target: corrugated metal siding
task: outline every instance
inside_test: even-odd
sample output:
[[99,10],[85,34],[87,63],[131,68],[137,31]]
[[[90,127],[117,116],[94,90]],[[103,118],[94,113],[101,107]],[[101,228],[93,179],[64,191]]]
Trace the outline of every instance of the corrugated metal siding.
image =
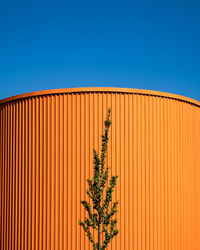
[[18,249],[22,250],[31,249],[73,249],[92,249],[84,233],[78,224],[79,219],[84,217],[85,211],[80,205],[80,200],[86,199],[87,178],[91,178],[93,173],[93,148],[100,149],[102,132],[108,106],[112,111],[112,120],[108,156],[108,161],[112,174],[119,176],[114,198],[120,201],[118,216],[119,235],[113,239],[112,244],[108,249],[153,250],[198,250],[200,246],[200,120],[200,109],[197,105],[169,98],[141,94],[97,92],[84,93],[80,92],[40,96],[11,101],[0,105],[0,220],[0,249]]

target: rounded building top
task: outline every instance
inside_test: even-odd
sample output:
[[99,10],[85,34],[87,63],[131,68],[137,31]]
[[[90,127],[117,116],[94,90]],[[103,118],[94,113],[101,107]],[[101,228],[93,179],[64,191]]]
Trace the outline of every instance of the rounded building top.
[[10,97],[0,100],[0,104],[3,104],[8,102],[26,98],[40,96],[50,95],[57,94],[74,93],[78,93],[99,92],[120,93],[128,93],[146,95],[163,97],[183,101],[200,107],[200,102],[196,100],[183,96],[164,92],[148,90],[139,89],[125,88],[104,87],[82,87],[80,88],[76,88],[56,89],[46,90],[33,92],[27,93],[22,94]]

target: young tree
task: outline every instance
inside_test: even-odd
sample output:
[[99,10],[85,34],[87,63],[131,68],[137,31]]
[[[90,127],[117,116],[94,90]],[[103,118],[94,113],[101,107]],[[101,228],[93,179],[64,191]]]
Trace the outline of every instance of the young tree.
[[[105,249],[110,241],[118,232],[117,228],[116,230],[117,219],[113,218],[113,217],[117,212],[118,201],[111,203],[112,199],[112,194],[114,190],[118,176],[112,176],[110,180],[108,180],[109,168],[105,166],[105,160],[107,155],[108,139],[108,133],[111,122],[110,117],[111,111],[109,108],[107,118],[104,122],[105,127],[104,131],[104,135],[102,137],[102,143],[101,154],[100,158],[96,150],[94,150],[94,175],[92,179],[87,180],[89,188],[87,191],[87,195],[88,195],[91,201],[92,205],[85,200],[81,202],[87,212],[88,217],[78,223],[83,227],[90,241],[93,245],[93,250],[100,250]],[[96,230],[98,233],[98,242],[95,242],[94,238],[90,230]],[[103,239],[101,243],[101,235],[103,235]]]

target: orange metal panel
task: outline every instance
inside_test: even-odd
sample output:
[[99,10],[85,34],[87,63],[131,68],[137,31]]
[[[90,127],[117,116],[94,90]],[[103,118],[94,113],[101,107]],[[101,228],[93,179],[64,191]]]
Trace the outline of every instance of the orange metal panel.
[[87,178],[93,177],[93,148],[100,150],[100,141],[107,109],[111,106],[112,114],[112,125],[109,133],[110,137],[107,162],[111,169],[111,173],[119,175],[116,189],[114,193],[114,199],[120,201],[117,217],[118,221],[119,234],[112,242],[108,249],[113,250],[133,249],[138,250],[198,250],[200,246],[200,153],[200,103],[192,99],[176,95],[154,91],[112,88],[82,88],[41,91],[8,98],[0,101],[0,249],[42,249],[63,249],[74,250],[93,249],[82,229],[78,224],[79,219],[84,218],[85,212],[80,204],[81,200],[86,199]]

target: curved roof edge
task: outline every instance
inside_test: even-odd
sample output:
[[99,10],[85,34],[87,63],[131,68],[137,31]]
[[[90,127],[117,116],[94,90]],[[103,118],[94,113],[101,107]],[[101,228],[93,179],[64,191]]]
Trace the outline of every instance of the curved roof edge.
[[169,98],[184,101],[200,107],[200,102],[190,98],[183,96],[175,94],[164,92],[149,90],[138,89],[126,88],[103,87],[82,87],[80,88],[75,88],[57,89],[45,90],[27,93],[14,96],[10,97],[0,100],[0,104],[2,104],[16,100],[32,97],[49,95],[56,94],[72,93],[91,92],[102,92],[121,93],[129,93],[145,95],[157,96]]

